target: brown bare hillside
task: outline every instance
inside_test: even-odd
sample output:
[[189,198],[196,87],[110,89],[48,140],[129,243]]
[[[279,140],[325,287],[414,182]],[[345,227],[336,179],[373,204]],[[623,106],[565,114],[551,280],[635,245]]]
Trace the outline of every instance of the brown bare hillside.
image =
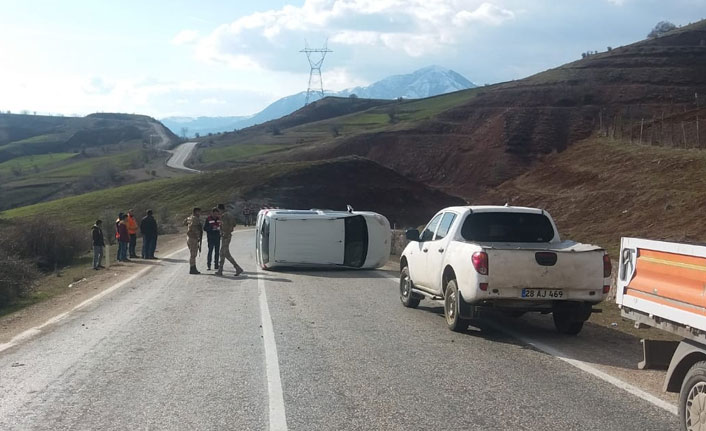
[[468,101],[412,126],[346,137],[279,156],[306,159],[355,154],[375,160],[412,178],[468,198],[485,188],[495,186],[522,173],[531,167],[539,155],[565,150],[573,143],[587,138],[597,132],[616,138],[677,147],[706,147],[706,133],[701,133],[697,141],[696,124],[698,115],[695,94],[706,95],[706,21],[676,30],[656,39],[647,40],[599,54],[523,79],[468,92]]
[[504,204],[536,206],[546,209],[552,214],[564,236],[576,240],[597,243],[608,248],[614,256],[619,247],[620,236],[633,236],[691,242],[706,242],[706,224],[703,219],[706,206],[706,151],[691,149],[678,149],[632,144],[626,141],[615,141],[608,138],[592,138],[573,145],[566,151],[545,156],[529,171],[477,197],[472,204]]

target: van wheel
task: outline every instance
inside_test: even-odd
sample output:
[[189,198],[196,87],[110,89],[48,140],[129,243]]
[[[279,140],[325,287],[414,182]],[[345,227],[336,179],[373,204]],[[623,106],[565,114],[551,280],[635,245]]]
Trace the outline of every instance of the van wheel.
[[404,307],[415,308],[420,304],[420,299],[413,296],[412,290],[413,286],[412,280],[409,275],[409,270],[406,266],[401,270],[400,279],[400,299]]
[[462,332],[466,331],[469,325],[469,321],[460,317],[459,311],[461,307],[459,303],[462,299],[459,293],[456,280],[451,279],[447,284],[444,296],[444,314],[448,328],[455,332]]
[[580,320],[579,321],[575,320],[574,316],[566,312],[561,312],[553,311],[553,317],[554,325],[558,332],[569,335],[577,335],[582,329],[584,321]]
[[702,361],[692,366],[686,376],[680,392],[679,403],[679,413],[681,424],[681,429],[690,431],[700,429],[702,416],[706,415],[706,362]]

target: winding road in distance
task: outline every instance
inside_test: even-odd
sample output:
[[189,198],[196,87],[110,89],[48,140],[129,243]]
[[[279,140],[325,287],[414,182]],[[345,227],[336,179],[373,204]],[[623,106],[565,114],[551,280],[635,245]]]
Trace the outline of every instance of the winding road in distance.
[[170,158],[166,162],[168,167],[182,170],[195,173],[200,173],[200,171],[186,167],[184,164],[187,161],[195,147],[197,146],[198,142],[188,142],[181,144],[174,149]]

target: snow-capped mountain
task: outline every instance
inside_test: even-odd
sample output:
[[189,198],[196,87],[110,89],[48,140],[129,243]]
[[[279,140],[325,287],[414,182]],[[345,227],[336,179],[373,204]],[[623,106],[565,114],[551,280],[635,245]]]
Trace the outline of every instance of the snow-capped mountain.
[[391,76],[365,87],[358,87],[341,91],[335,95],[346,97],[353,93],[360,97],[365,98],[394,99],[400,97],[407,99],[424,98],[475,87],[475,84],[456,72],[439,66],[430,66],[408,74]]
[[[326,96],[350,97],[353,93],[360,98],[389,99],[403,98],[408,99],[424,98],[475,87],[476,85],[455,71],[438,66],[430,66],[418,70],[410,74],[390,76],[365,87],[357,87],[337,92],[326,92]],[[189,136],[194,136],[195,132],[201,135],[243,128],[285,116],[303,107],[306,99],[306,92],[301,92],[277,100],[261,111],[251,116],[245,117],[168,117],[161,120],[163,124],[172,130],[175,134],[180,135],[182,128],[187,127]],[[317,94],[312,100],[318,100]]]

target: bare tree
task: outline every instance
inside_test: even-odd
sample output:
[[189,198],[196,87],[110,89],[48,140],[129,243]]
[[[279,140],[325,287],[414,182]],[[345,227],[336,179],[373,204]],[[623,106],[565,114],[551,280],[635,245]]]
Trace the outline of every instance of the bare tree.
[[181,131],[181,136],[183,139],[187,139],[188,135],[188,133],[189,129],[186,127],[182,127],[180,131]]

